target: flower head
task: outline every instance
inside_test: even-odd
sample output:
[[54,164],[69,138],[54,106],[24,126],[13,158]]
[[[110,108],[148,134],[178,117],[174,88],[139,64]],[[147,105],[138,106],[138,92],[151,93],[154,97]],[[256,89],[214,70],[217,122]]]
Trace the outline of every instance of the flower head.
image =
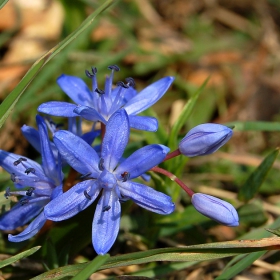
[[214,153],[216,151],[228,141],[232,136],[233,131],[229,127],[218,124],[206,123],[207,124],[202,124],[195,127],[189,131],[179,144],[179,149],[181,153],[189,157],[200,156]]
[[[21,189],[21,190],[11,192],[9,187],[6,192],[6,197],[13,195],[18,195],[23,196],[17,204],[9,211],[3,214],[0,218],[0,230],[11,230],[24,225],[31,220],[35,218],[23,232],[15,236],[10,234],[8,237],[10,241],[19,242],[30,238],[38,232],[44,224],[46,220],[43,209],[50,201],[62,193],[62,183],[63,175],[61,171],[61,165],[59,160],[57,161],[54,157],[48,136],[47,128],[42,117],[38,116],[36,118],[39,131],[40,148],[42,155],[42,165],[39,164],[32,160],[15,154],[0,150],[0,164],[5,170],[11,174],[11,179],[17,188]],[[25,187],[30,187],[26,190],[22,190]]]
[[196,210],[202,214],[224,225],[233,227],[239,225],[239,218],[237,212],[233,206],[229,203],[227,202],[212,196],[200,193],[197,193],[192,196],[192,203]]
[[174,79],[173,77],[166,77],[161,79],[147,87],[138,94],[134,87],[136,82],[131,78],[127,78],[125,83],[119,81],[114,89],[112,87],[114,72],[119,70],[118,66],[114,65],[109,67],[111,70],[111,75],[106,78],[104,90],[98,89],[96,77],[97,69],[92,67],[92,73],[86,70],[86,75],[92,79],[92,92],[87,86],[83,80],[77,77],[62,74],[56,81],[61,88],[76,104],[53,101],[41,104],[38,108],[38,112],[49,114],[55,116],[73,117],[80,116],[91,121],[99,121],[106,124],[111,116],[122,107],[126,110],[129,118],[130,127],[142,130],[152,131],[156,131],[158,127],[157,121],[154,117],[136,116],[151,106],[159,100],[165,93],[170,86]]
[[99,157],[95,150],[80,138],[67,131],[58,131],[54,137],[54,142],[63,158],[76,170],[83,175],[86,180],[79,183],[74,186],[59,198],[52,201],[45,207],[45,213],[48,219],[58,221],[68,219],[92,204],[101,192],[102,193],[97,205],[94,217],[92,229],[92,240],[94,248],[98,254],[104,254],[108,252],[113,244],[118,234],[121,211],[120,203],[126,200],[131,199],[142,207],[159,214],[169,214],[175,209],[170,197],[147,186],[139,183],[133,182],[132,179],[136,178],[161,162],[165,157],[169,150],[167,147],[160,145],[148,145],[136,151],[129,157],[122,161],[121,159],[129,138],[129,122],[126,110],[122,109],[113,114],[107,123],[106,130],[102,143],[101,156]]

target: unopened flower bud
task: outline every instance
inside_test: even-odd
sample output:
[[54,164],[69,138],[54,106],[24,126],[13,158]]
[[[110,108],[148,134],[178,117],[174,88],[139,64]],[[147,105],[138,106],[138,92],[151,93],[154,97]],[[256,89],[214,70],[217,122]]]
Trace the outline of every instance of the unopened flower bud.
[[209,154],[213,153],[226,143],[231,137],[233,132],[229,127],[223,125],[210,123],[205,123],[207,124],[202,124],[195,127],[189,131],[179,144],[179,149],[182,154],[189,157],[200,156]]
[[233,227],[239,225],[239,218],[236,210],[231,204],[227,202],[212,196],[200,193],[197,193],[192,196],[192,203],[196,210],[202,214],[224,225]]

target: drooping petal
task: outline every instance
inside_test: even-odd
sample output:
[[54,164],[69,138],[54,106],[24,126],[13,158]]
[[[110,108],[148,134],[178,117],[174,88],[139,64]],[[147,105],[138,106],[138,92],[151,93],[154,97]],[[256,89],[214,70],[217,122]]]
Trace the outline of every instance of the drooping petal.
[[45,124],[44,120],[41,116],[37,115],[36,118],[37,125],[39,130],[40,137],[40,141],[42,157],[42,165],[46,176],[53,180],[56,185],[60,185],[62,181],[62,177],[61,166],[57,166],[55,157],[54,157],[50,143],[46,124]]
[[29,203],[22,205],[20,202],[13,206],[12,209],[0,216],[0,229],[3,230],[13,230],[26,224],[35,217],[41,212],[46,203],[46,202],[42,200],[42,201],[35,203]]
[[99,157],[92,147],[79,137],[68,131],[62,130],[55,133],[53,140],[63,159],[72,167],[77,171],[82,174],[91,173],[95,178],[99,173],[98,165],[99,163]]
[[13,235],[9,234],[8,236],[8,240],[12,242],[21,242],[25,240],[29,239],[39,232],[38,231],[42,228],[46,221],[46,218],[43,211],[29,224],[29,226],[24,229],[21,233],[17,235]]
[[129,119],[130,127],[140,130],[149,131],[153,132],[157,131],[158,127],[158,123],[157,119],[153,117],[140,116],[128,115]]
[[75,113],[85,119],[92,121],[99,121],[106,124],[107,121],[103,118],[103,117],[96,109],[86,106],[76,106],[76,108],[74,110]]
[[238,214],[234,207],[229,203],[213,196],[200,193],[195,193],[192,197],[192,203],[196,210],[202,214],[218,222],[227,226],[232,226],[232,227],[240,225],[239,224],[239,219]]
[[107,170],[111,171],[115,168],[122,156],[125,148],[128,142],[129,136],[129,123],[127,114],[125,110],[121,109],[113,114],[110,118],[108,122],[106,128],[106,132],[102,144],[101,158],[105,159],[104,160],[104,165]]
[[85,82],[80,78],[63,74],[57,79],[57,82],[61,89],[77,104],[82,105],[86,105],[90,106],[92,103],[92,94]]
[[35,128],[25,125],[24,124],[21,128],[21,130],[24,136],[27,140],[33,147],[35,149],[40,153],[41,151],[40,142],[40,138],[38,130],[35,129]]
[[153,167],[157,165],[163,161],[169,151],[169,148],[165,146],[161,145],[153,144],[154,145],[149,145],[141,148],[139,149],[121,163],[117,168],[114,173],[119,175],[125,172],[129,172],[129,178],[132,179],[137,177],[141,175]]
[[141,92],[131,99],[128,102],[124,107],[128,114],[130,115],[134,115],[139,113],[143,111],[151,106],[155,103],[163,96],[170,86],[174,79],[174,77],[165,77],[161,79],[150,85],[141,91]]
[[165,215],[169,214],[173,212],[175,208],[175,204],[172,202],[171,197],[168,196],[149,187],[145,185],[138,183],[129,181],[127,182],[123,182],[119,183],[122,196],[132,199],[136,204],[150,211],[160,214]]
[[87,180],[77,184],[70,189],[66,192],[60,195],[47,204],[44,209],[45,214],[48,219],[55,221],[60,221],[68,219],[79,213],[81,211],[85,209],[92,204],[98,195],[100,190],[96,181],[92,180]]
[[78,117],[79,115],[78,116],[75,112],[74,114],[74,110],[77,106],[77,105],[66,102],[56,101],[49,101],[51,102],[42,103],[37,109],[38,112],[48,114],[53,116],[70,117]]
[[93,246],[96,252],[101,255],[106,254],[110,249],[114,243],[118,234],[120,221],[121,211],[120,203],[117,195],[113,191],[107,193],[110,193],[110,198],[108,204],[105,201],[106,194],[103,194],[98,203],[96,209],[92,226],[92,238]]

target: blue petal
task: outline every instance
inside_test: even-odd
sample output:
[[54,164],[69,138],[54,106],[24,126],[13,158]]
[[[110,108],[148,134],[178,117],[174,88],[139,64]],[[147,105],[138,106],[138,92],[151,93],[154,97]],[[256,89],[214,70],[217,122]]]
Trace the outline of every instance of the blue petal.
[[152,84],[147,87],[134,97],[128,101],[128,102],[124,107],[128,114],[129,115],[135,115],[145,110],[151,106],[155,103],[163,96],[170,86],[174,79],[173,77],[166,77],[159,80]]
[[130,127],[140,130],[149,131],[153,132],[157,131],[158,127],[158,122],[156,118],[151,117],[139,116],[129,115],[129,121]]
[[[119,230],[120,219],[121,213],[121,209],[118,197],[114,192],[108,192],[110,195],[109,201],[107,204],[104,193],[98,203],[96,209],[92,226],[92,240],[94,249],[97,253],[102,255],[107,253],[110,249],[114,243],[117,237]],[[108,206],[112,207],[106,211],[103,210]]]
[[136,204],[148,210],[156,213],[165,215],[169,214],[173,212],[175,208],[175,204],[172,202],[171,197],[168,196],[149,187],[145,185],[139,183],[131,182],[123,182],[119,183],[122,196],[132,199]]
[[128,172],[130,176],[129,175],[130,179],[131,179],[135,178],[141,175],[153,167],[161,163],[166,156],[169,151],[169,148],[162,145],[152,144],[154,145],[149,145],[141,148],[135,152],[130,156],[126,159],[119,165],[114,173],[119,175],[125,172]]
[[[40,178],[43,180],[49,181],[48,180],[47,176],[46,178],[42,167],[38,163],[30,159],[26,158],[25,157],[26,161],[17,165],[13,163],[18,160],[20,158],[25,158],[21,156],[16,154],[5,152],[7,151],[0,150],[0,166],[2,166],[9,174],[15,173],[16,175],[20,175],[28,180],[36,179]],[[34,168],[35,170],[35,174],[31,173],[27,175],[25,172],[27,168]]]
[[48,177],[54,181],[56,185],[60,185],[62,181],[62,177],[61,166],[57,166],[55,157],[54,157],[50,143],[46,124],[45,124],[44,120],[41,116],[37,115],[36,118],[37,125],[39,129],[42,158],[42,164],[44,171],[47,176]]
[[42,201],[35,203],[28,203],[23,205],[22,206],[20,202],[13,206],[11,210],[1,215],[0,220],[0,229],[3,230],[13,230],[26,224],[41,212],[46,203],[47,202],[42,200]]
[[129,123],[127,114],[125,110],[121,109],[112,115],[107,124],[104,138],[102,144],[101,158],[105,159],[104,160],[104,165],[107,170],[110,171],[114,170],[116,166],[120,160],[122,156],[129,139]]
[[25,125],[24,124],[21,128],[21,130],[24,136],[27,140],[33,147],[34,148],[40,153],[41,153],[40,140],[39,132],[35,128]]
[[72,167],[77,171],[82,174],[91,173],[93,177],[97,177],[100,172],[98,168],[99,161],[99,157],[92,147],[79,137],[70,132],[62,130],[55,133],[53,140],[63,159]]
[[76,117],[80,116],[73,112],[77,105],[66,102],[54,101],[49,101],[51,102],[42,103],[37,109],[38,112],[48,114],[53,116],[70,117]]
[[74,110],[75,113],[85,119],[92,121],[99,121],[106,124],[107,121],[106,121],[100,113],[93,108],[86,106],[76,106],[76,108]]
[[24,229],[21,233],[17,235],[13,235],[9,234],[8,236],[8,240],[12,242],[20,242],[28,239],[34,236],[34,235],[38,233],[38,231],[42,228],[46,221],[46,216],[45,218],[44,212],[41,212],[39,216],[34,219],[29,225],[29,226]]
[[93,131],[92,131],[85,133],[81,136],[82,139],[90,145],[92,144],[96,137],[100,135],[101,131],[99,130],[95,130]]
[[[68,219],[77,214],[92,204],[96,198],[99,194],[99,188],[97,182],[93,180],[87,180],[77,184],[70,189],[66,192],[60,195],[45,206],[44,211],[47,218],[54,221],[60,221]],[[91,197],[90,199],[85,195],[89,195]]]
[[63,74],[57,79],[57,82],[60,87],[76,104],[83,105],[91,105],[92,103],[93,97],[91,92],[85,82],[80,78]]

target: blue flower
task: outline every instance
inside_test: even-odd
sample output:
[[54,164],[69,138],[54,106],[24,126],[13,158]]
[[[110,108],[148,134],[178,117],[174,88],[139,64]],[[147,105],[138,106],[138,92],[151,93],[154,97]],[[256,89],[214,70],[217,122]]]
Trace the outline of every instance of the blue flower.
[[77,184],[58,198],[50,202],[45,208],[45,214],[48,219],[55,221],[59,221],[67,219],[75,215],[86,208],[93,203],[101,192],[101,196],[96,207],[92,228],[92,238],[93,246],[98,254],[104,254],[108,252],[113,244],[118,234],[121,211],[120,203],[126,200],[131,199],[140,206],[156,213],[165,215],[173,212],[175,206],[170,197],[151,188],[145,185],[131,181],[133,179],[141,175],[161,162],[165,157],[170,148],[160,145],[148,145],[136,151],[129,157],[120,163],[124,151],[129,139],[129,122],[126,110],[122,109],[113,114],[107,124],[104,138],[102,142],[101,156],[100,158],[93,148],[80,138],[67,131],[58,131],[54,137],[54,142],[63,158],[77,171],[84,175],[85,180]]
[[192,203],[196,210],[202,214],[224,225],[234,227],[239,225],[239,218],[237,212],[233,206],[229,203],[227,202],[212,196],[200,193],[197,193],[192,196]]
[[104,90],[98,89],[96,78],[97,69],[92,67],[92,74],[86,71],[87,76],[92,79],[92,92],[87,86],[83,80],[77,77],[62,74],[56,81],[61,88],[77,105],[65,102],[61,102],[53,101],[41,104],[38,108],[39,112],[55,116],[73,117],[80,116],[91,121],[99,121],[106,124],[111,116],[119,109],[122,107],[126,110],[129,117],[130,128],[131,127],[142,130],[151,131],[156,131],[158,127],[158,123],[156,119],[152,117],[138,116],[137,115],[151,106],[159,100],[163,96],[170,86],[174,79],[173,77],[166,77],[161,79],[147,87],[138,94],[134,88],[135,84],[132,78],[126,78],[127,83],[121,82],[117,83],[116,88],[112,89],[113,76],[115,71],[119,71],[118,67],[114,65],[109,67],[112,71],[111,75],[106,78]]
[[223,125],[210,123],[205,123],[207,124],[202,124],[195,127],[188,132],[184,138],[180,141],[179,145],[179,149],[182,154],[190,157],[206,155],[211,154],[218,150],[222,146],[232,137],[233,131],[228,127]]
[[[24,225],[35,218],[21,233],[15,236],[9,234],[8,238],[10,241],[17,242],[23,241],[32,237],[40,230],[45,223],[46,219],[43,209],[50,201],[62,193],[62,186],[63,174],[62,174],[60,161],[57,162],[53,154],[48,136],[47,128],[42,117],[37,116],[36,119],[39,130],[39,139],[41,147],[40,149],[42,154],[42,165],[32,160],[15,154],[0,150],[0,164],[5,170],[11,174],[11,178],[17,188],[21,189],[21,190],[11,192],[9,187],[6,192],[6,197],[13,195],[19,195],[23,196],[19,202],[9,211],[3,214],[0,218],[0,230],[12,230]],[[22,190],[25,186],[30,188],[27,190]]]

